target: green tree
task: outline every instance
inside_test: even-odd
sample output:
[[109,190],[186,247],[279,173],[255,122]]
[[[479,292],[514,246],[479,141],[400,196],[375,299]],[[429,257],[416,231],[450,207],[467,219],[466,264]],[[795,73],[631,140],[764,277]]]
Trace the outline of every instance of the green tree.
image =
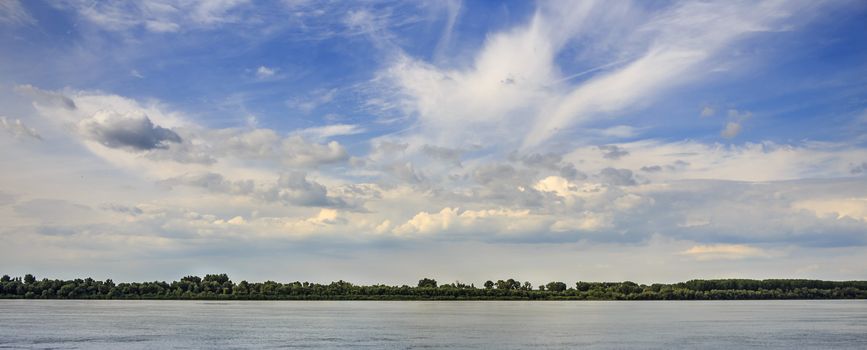
[[230,281],[230,280],[227,274],[223,273],[224,274],[207,274],[202,280],[202,282],[215,282],[217,285],[221,286],[225,283]]
[[195,284],[200,284],[202,280],[200,277],[196,276],[186,276],[180,279],[182,280],[179,281],[186,282],[187,282]]
[[419,279],[417,287],[422,288],[436,288],[437,286],[437,281],[433,279],[428,278],[424,278],[420,280]]
[[546,283],[546,288],[548,291],[557,292],[561,292],[566,291],[567,287],[566,283],[560,282],[551,282],[547,284]]

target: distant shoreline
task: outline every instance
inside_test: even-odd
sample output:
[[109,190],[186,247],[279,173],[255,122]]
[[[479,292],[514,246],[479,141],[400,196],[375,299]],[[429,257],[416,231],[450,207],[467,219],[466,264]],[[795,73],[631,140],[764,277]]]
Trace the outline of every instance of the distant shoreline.
[[0,299],[63,299],[86,300],[164,300],[231,301],[237,300],[264,301],[284,300],[293,301],[391,301],[521,301],[592,300],[605,301],[628,300],[801,300],[867,299],[867,281],[831,281],[796,279],[767,279],[763,280],[735,279],[696,280],[670,284],[639,284],[632,282],[576,282],[571,285],[557,281],[534,287],[529,283],[511,279],[485,282],[482,287],[458,282],[443,285],[430,278],[421,279],[416,286],[356,285],[342,280],[328,284],[301,282],[280,283],[271,281],[261,282],[234,282],[225,274],[214,274],[203,277],[187,276],[172,282],[157,281],[149,282],[116,283],[111,280],[99,281],[91,278],[67,280],[38,279],[29,274],[21,278],[4,275],[0,279]]

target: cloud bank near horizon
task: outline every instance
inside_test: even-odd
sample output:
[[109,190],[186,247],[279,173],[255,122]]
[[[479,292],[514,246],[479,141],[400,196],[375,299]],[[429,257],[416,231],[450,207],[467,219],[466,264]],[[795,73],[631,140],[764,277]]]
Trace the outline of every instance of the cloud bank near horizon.
[[[629,279],[643,282],[718,277],[818,277],[828,279],[865,279],[867,266],[857,259],[867,248],[867,127],[863,66],[854,58],[867,56],[866,40],[846,27],[867,12],[861,3],[751,2],[671,2],[658,7],[642,3],[552,2],[491,7],[455,2],[406,4],[379,2],[361,4],[289,2],[277,4],[152,2],[147,4],[11,3],[1,8],[0,24],[16,35],[2,40],[1,79],[0,161],[7,170],[0,174],[0,240],[8,250],[0,263],[15,271],[65,276],[90,274],[170,279],[177,273],[224,271],[245,277],[406,283],[422,275],[476,281],[500,276],[527,279]],[[51,18],[78,23],[70,42],[54,42]],[[808,49],[817,45],[838,65],[830,72]],[[815,29],[841,11],[851,14],[825,33]],[[495,17],[472,26],[464,18],[480,11]],[[40,28],[46,32],[34,48],[21,47]],[[42,55],[48,49],[66,53],[62,58]],[[274,20],[273,12],[289,16],[288,22]]]

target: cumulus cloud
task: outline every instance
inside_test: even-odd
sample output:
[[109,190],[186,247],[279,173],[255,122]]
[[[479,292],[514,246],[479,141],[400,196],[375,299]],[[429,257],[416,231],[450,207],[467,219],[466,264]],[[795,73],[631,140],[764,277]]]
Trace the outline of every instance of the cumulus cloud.
[[433,213],[421,212],[406,222],[394,229],[394,234],[401,235],[462,234],[485,232],[495,232],[499,234],[522,233],[545,230],[547,224],[544,218],[532,217],[529,211],[499,210],[462,210],[458,208],[444,208],[440,211]]
[[633,176],[633,172],[628,169],[604,168],[599,172],[598,177],[602,182],[607,183],[618,186],[632,186],[637,184],[637,183]]
[[708,106],[704,106],[700,112],[700,116],[703,117],[709,117],[715,115],[716,111],[713,107]]
[[[562,160],[562,156],[554,153],[548,153],[544,154],[536,153],[532,153],[519,157],[520,161],[526,166],[531,167],[538,167],[552,169],[559,169]],[[517,158],[514,153],[510,156],[513,160]]]
[[308,207],[344,207],[347,203],[340,198],[329,196],[327,189],[324,185],[307,179],[307,173],[300,171],[292,171],[280,174],[275,182],[262,184],[249,179],[241,180],[230,180],[219,174],[214,173],[188,174],[159,181],[160,185],[170,187],[181,185],[201,188],[213,193],[225,194],[239,196],[244,196],[263,201]]
[[298,205],[307,206],[327,206],[336,204],[339,200],[328,198],[326,187],[316,182],[307,180],[305,173],[301,172],[282,173],[275,186],[264,193],[264,197],[269,200],[278,200]]
[[148,157],[155,160],[170,160],[182,163],[213,164],[220,160],[260,160],[298,168],[313,168],[326,165],[344,163],[350,159],[349,153],[337,140],[321,143],[310,141],[298,134],[283,137],[271,129],[240,129],[236,128],[214,129],[197,128],[183,130],[183,137],[180,143],[172,143],[156,152],[149,153]]
[[276,74],[276,69],[267,67],[265,66],[259,66],[256,70],[256,77],[259,79],[266,79],[272,77]]
[[742,128],[740,122],[728,122],[720,133],[721,136],[725,138],[733,138],[737,136],[741,132]]
[[602,146],[598,146],[599,150],[602,151],[604,158],[609,159],[616,160],[627,155],[630,155],[628,151],[616,145],[604,145]]
[[288,164],[305,165],[316,165],[343,162],[349,159],[349,154],[342,145],[335,141],[331,141],[325,144],[308,143],[303,138],[294,136],[282,141],[281,148],[283,161]]
[[122,148],[134,151],[142,151],[168,148],[168,143],[182,143],[180,136],[172,130],[153,124],[146,115],[123,115],[106,111],[97,113],[90,119],[85,120],[80,123],[81,128],[94,140],[107,147],[114,148]]

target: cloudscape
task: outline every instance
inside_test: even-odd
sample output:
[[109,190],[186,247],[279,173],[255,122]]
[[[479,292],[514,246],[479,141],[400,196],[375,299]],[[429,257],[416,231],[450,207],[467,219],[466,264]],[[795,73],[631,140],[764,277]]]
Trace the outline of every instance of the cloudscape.
[[5,273],[64,278],[87,276],[120,280],[173,280],[182,275],[226,272],[236,279],[326,282],[341,279],[361,283],[412,283],[422,277],[480,283],[488,279],[668,282],[699,278],[781,278],[867,279],[867,5],[862,1],[713,1],[709,2],[543,1],[538,2],[420,1],[405,2],[285,1],[6,1],[0,2],[0,262]]

